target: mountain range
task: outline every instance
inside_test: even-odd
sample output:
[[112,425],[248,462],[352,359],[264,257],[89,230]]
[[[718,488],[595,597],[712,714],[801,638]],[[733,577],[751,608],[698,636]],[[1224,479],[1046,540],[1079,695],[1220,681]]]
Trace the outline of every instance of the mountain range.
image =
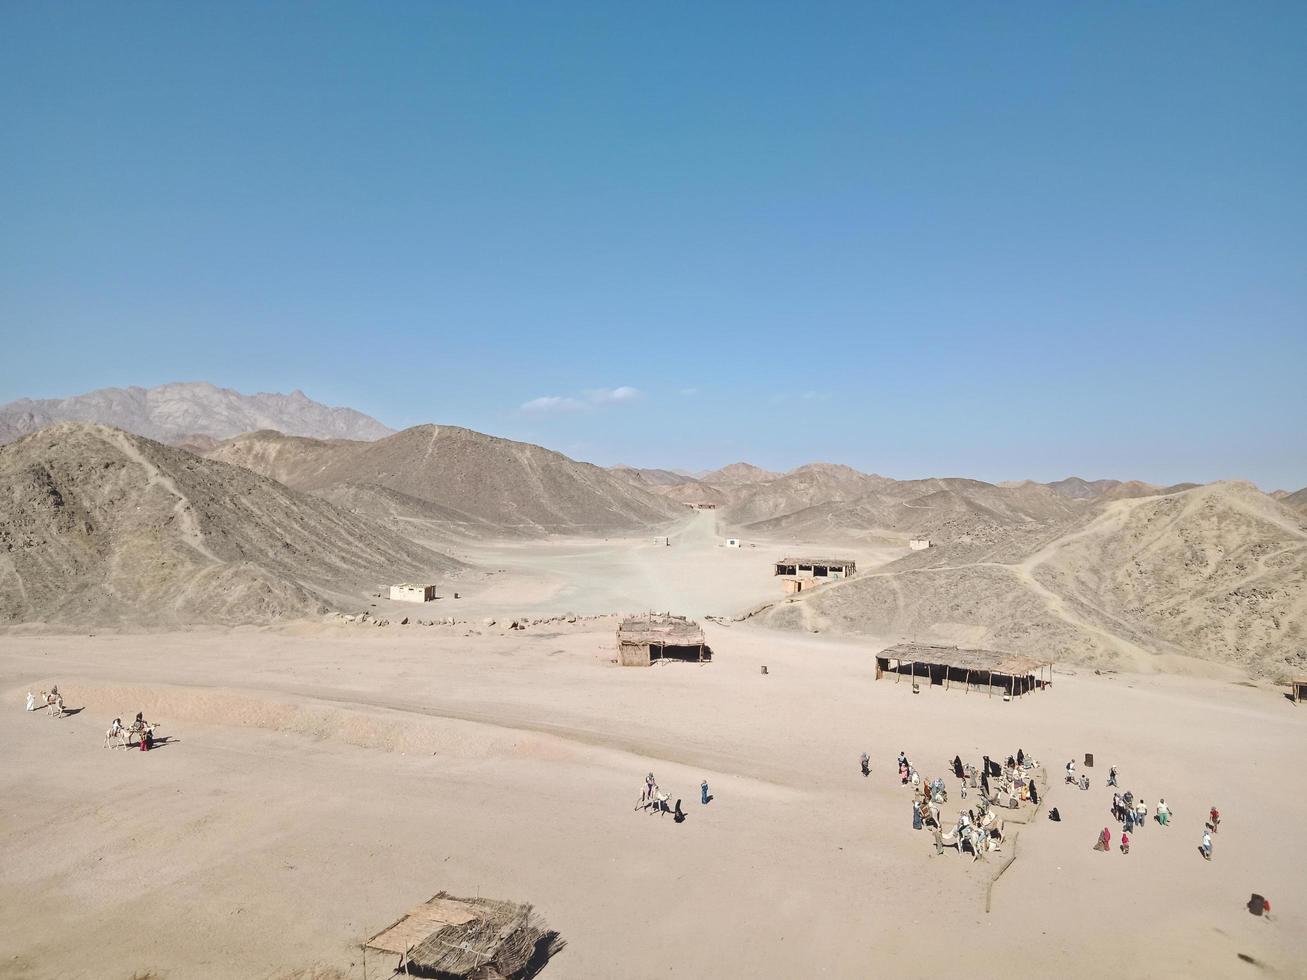
[[354,409],[330,407],[312,400],[297,390],[288,395],[268,393],[246,395],[205,382],[171,383],[151,388],[106,388],[62,399],[19,399],[0,407],[0,445],[60,421],[85,421],[107,425],[163,442],[184,443],[195,449],[248,431],[271,428],[290,434],[321,438],[378,439],[394,432],[376,420]]

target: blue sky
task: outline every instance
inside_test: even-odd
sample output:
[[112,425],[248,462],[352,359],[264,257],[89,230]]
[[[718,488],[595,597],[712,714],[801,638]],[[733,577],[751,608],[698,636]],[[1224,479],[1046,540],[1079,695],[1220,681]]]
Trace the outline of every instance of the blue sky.
[[245,391],[302,389],[318,400],[360,408],[397,427],[432,420],[530,440],[597,462],[704,468],[743,458],[776,469],[824,458],[899,477],[1252,479],[1266,489],[1307,485],[1307,73],[1305,4],[563,4],[50,4],[0,5],[0,399],[60,396],[99,387],[203,379]]

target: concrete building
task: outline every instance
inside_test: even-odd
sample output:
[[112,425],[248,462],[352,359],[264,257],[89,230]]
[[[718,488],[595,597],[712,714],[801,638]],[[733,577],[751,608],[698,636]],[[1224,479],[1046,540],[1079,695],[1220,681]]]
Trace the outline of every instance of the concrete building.
[[792,594],[807,590],[826,582],[852,577],[856,572],[856,562],[850,559],[785,557],[774,563],[774,576],[783,578],[782,586],[785,594]]
[[424,602],[432,601],[436,598],[435,585],[425,584],[399,584],[390,586],[390,597],[391,601]]
[[725,547],[730,548],[740,548],[741,544],[740,539],[732,537],[725,539]]
[[926,538],[913,538],[915,539],[910,539],[909,544],[910,549],[916,551],[928,549],[931,545],[930,539]]

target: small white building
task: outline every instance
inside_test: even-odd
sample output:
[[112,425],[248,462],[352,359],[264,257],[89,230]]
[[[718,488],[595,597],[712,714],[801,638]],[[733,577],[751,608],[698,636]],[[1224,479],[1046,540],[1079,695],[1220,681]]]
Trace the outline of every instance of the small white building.
[[916,551],[928,549],[931,545],[930,539],[922,538],[916,538],[914,539],[910,539],[909,544],[910,549]]
[[432,601],[436,598],[435,585],[427,584],[399,584],[390,586],[390,597],[391,601],[422,602]]
[[732,537],[725,539],[725,547],[730,548],[740,548],[741,544],[740,539]]

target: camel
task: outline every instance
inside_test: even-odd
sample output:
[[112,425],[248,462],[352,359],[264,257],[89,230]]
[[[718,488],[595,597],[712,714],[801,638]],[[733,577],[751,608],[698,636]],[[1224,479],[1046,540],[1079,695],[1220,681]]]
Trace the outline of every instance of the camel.
[[61,694],[56,689],[52,692],[41,691],[41,701],[45,705],[47,714],[51,717],[63,717],[65,712],[64,701]]
[[102,747],[111,748],[123,748],[124,750],[128,748],[128,741],[127,732],[117,718],[105,733],[105,739]]
[[661,791],[656,784],[652,787],[652,795],[643,795],[634,808],[636,810],[653,808],[653,812],[661,813],[670,812],[666,804],[670,797]]

